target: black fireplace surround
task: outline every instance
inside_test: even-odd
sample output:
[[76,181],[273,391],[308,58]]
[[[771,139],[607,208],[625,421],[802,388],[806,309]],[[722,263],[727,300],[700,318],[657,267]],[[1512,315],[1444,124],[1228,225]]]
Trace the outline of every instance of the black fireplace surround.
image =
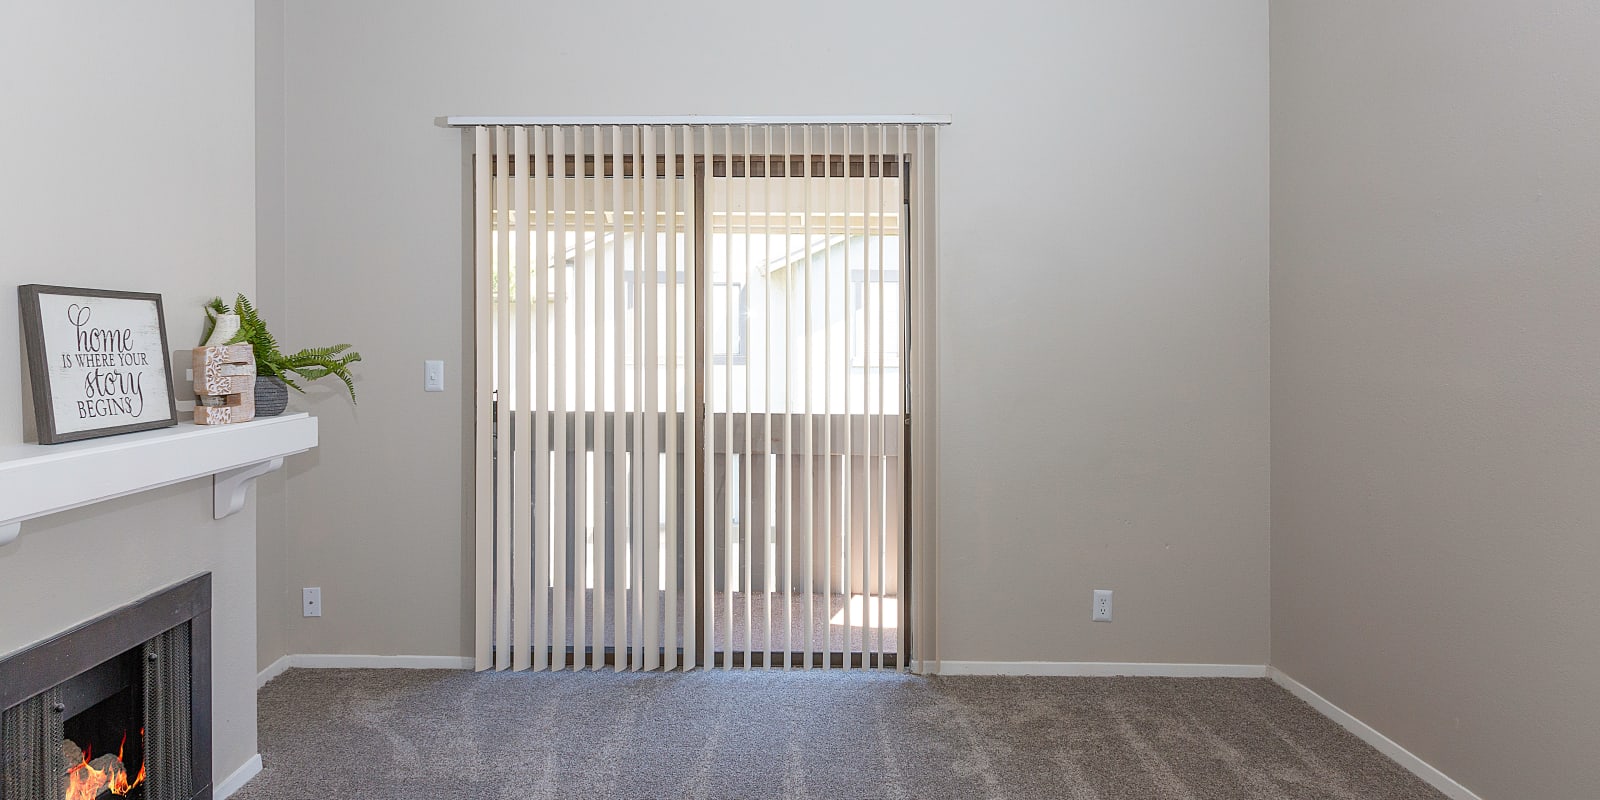
[[[205,573],[160,591],[50,639],[0,659],[0,800],[63,800],[67,775],[78,765],[67,762],[82,744],[72,739],[92,736],[81,731],[122,727],[123,735],[133,737],[126,768],[130,773],[144,766],[147,778],[126,795],[125,800],[193,800],[212,797],[211,754],[211,575]],[[95,756],[120,749],[114,740],[103,740],[92,749]]]

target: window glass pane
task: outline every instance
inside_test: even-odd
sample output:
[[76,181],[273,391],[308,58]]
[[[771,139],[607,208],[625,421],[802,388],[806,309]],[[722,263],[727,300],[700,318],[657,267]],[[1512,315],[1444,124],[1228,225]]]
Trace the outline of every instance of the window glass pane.
[[[811,344],[810,410],[842,412],[848,395],[851,410],[861,413],[870,387],[873,410],[879,408],[879,379],[885,388],[881,400],[884,413],[897,413],[900,403],[901,292],[900,275],[901,184],[897,178],[872,179],[869,191],[863,178],[772,178],[767,190],[759,177],[751,183],[747,201],[744,178],[706,178],[710,233],[707,323],[711,379],[706,400],[711,411],[745,411],[747,390],[752,413],[798,411],[805,406],[806,343]],[[808,238],[804,213],[809,191],[811,228]]]

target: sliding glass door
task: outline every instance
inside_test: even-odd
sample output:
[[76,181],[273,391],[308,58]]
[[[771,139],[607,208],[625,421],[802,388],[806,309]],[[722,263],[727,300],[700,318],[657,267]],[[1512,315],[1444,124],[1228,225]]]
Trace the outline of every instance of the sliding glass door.
[[909,386],[910,193],[916,126],[551,126],[480,127],[476,160],[479,293],[478,590],[480,668],[622,669],[903,667],[906,663]]

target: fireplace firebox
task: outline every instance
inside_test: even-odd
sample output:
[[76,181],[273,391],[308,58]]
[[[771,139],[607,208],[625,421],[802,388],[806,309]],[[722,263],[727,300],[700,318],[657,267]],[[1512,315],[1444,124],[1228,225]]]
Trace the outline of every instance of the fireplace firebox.
[[0,660],[0,800],[191,800],[211,797],[210,574],[202,574]]

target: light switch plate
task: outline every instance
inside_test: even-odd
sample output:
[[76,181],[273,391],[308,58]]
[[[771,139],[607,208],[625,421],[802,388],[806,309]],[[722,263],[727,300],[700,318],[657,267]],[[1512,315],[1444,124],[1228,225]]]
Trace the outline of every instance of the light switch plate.
[[444,392],[444,360],[425,360],[425,382],[424,389],[428,392]]

